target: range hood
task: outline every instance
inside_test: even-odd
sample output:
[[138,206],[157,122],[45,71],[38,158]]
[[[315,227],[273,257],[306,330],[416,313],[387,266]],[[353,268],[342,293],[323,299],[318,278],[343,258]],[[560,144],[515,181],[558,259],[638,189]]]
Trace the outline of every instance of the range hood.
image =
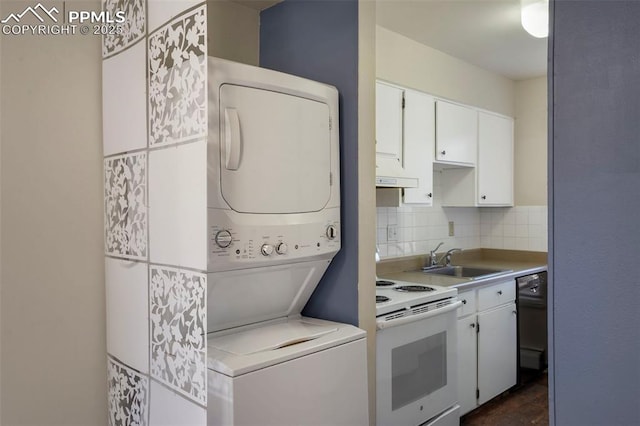
[[381,187],[404,188],[415,188],[418,186],[418,182],[416,178],[392,176],[376,176],[376,187]]
[[388,158],[382,158],[377,155],[376,164],[376,187],[414,188],[418,187],[418,178],[407,173],[400,162],[396,159]]

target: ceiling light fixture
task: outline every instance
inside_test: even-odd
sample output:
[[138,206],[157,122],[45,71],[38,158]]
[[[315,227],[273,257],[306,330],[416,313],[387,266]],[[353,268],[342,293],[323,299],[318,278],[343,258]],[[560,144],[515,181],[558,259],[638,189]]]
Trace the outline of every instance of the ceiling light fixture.
[[548,0],[521,0],[521,22],[522,26],[528,33],[537,38],[543,38],[548,36],[549,26],[549,7]]

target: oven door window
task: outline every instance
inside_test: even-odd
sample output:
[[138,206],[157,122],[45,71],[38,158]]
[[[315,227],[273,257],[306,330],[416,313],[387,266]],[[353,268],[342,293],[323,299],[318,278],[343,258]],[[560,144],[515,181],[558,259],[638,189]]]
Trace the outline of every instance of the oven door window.
[[396,410],[408,404],[426,396],[447,385],[446,332],[445,331],[392,349],[391,359],[392,367],[392,410]]

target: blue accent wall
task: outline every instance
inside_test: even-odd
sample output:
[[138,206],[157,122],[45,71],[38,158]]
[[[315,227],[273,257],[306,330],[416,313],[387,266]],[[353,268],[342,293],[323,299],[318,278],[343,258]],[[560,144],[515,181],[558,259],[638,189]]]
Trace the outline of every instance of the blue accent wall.
[[341,202],[342,248],[335,258],[303,311],[304,315],[358,325],[358,169],[357,165],[358,123],[358,5],[356,0],[327,1],[323,0],[288,0],[261,12],[260,20],[260,66],[300,76],[333,85],[338,88],[340,110]]
[[637,271],[640,260],[640,1],[558,0],[552,5],[553,33],[550,45],[550,170],[552,174],[550,189],[550,246],[553,322],[551,364],[552,402],[551,417],[556,425],[640,425],[640,275]]

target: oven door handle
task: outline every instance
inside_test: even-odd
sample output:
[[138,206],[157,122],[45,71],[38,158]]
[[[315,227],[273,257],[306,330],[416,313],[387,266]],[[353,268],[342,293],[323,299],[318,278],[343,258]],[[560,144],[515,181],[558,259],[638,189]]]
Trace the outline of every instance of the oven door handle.
[[377,329],[380,330],[397,326],[425,319],[450,312],[458,309],[463,303],[460,301],[456,301],[450,305],[427,312],[419,314],[386,321],[377,321]]

